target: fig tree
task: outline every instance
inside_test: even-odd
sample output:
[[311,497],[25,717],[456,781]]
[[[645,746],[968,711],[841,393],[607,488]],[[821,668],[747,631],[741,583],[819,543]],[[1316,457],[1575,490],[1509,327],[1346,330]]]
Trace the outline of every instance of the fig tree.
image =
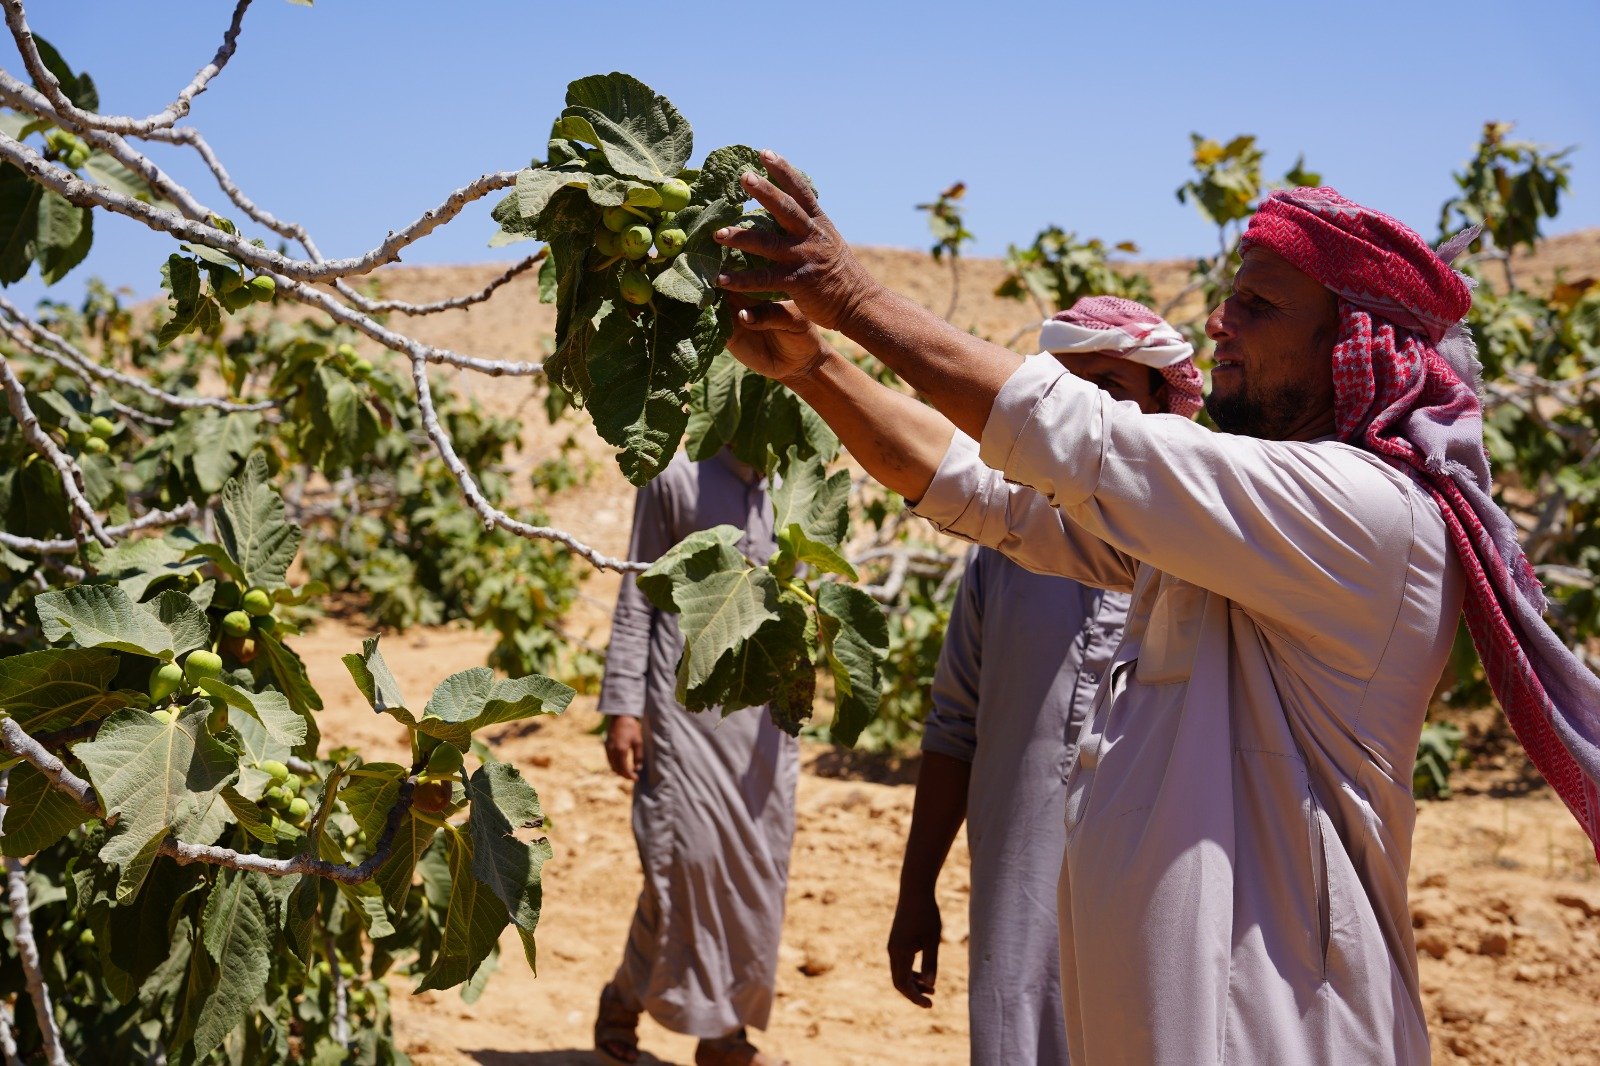
[[686,234],[682,229],[674,227],[664,227],[656,232],[654,239],[656,249],[665,258],[672,258],[681,252],[686,242]]
[[190,653],[184,665],[184,674],[192,683],[202,678],[220,676],[223,666],[222,658],[215,653],[204,649],[200,649]]
[[243,637],[248,635],[251,629],[252,623],[251,615],[243,610],[234,610],[227,613],[222,620],[222,629],[228,636],[237,637]]
[[85,440],[82,446],[82,450],[90,454],[102,455],[107,454],[109,450],[109,446],[106,440],[97,436],[91,436]]
[[641,224],[631,226],[622,232],[620,238],[620,246],[622,254],[629,259],[638,259],[643,257],[649,250],[653,237],[650,228]]
[[95,416],[90,422],[90,432],[93,436],[107,441],[116,434],[118,428],[116,423],[104,416]]
[[251,588],[242,598],[242,608],[251,616],[264,616],[270,614],[272,607],[272,599],[266,591],[260,588]]
[[453,744],[441,743],[431,752],[423,776],[433,779],[448,778],[456,773],[463,767],[463,753]]
[[595,230],[594,239],[596,249],[606,258],[615,258],[621,254],[620,235],[603,226]]
[[601,215],[604,227],[611,232],[619,234],[639,221],[639,216],[621,206],[605,208]]
[[285,764],[276,760],[264,760],[256,764],[257,768],[269,775],[275,783],[281,784],[289,777],[289,770]]
[[690,186],[683,180],[675,178],[662,183],[657,189],[662,202],[662,209],[669,212],[681,210],[688,205],[691,195]]
[[654,290],[649,277],[641,270],[636,267],[630,267],[622,275],[619,285],[622,296],[627,302],[637,305],[647,304],[652,298]]
[[148,686],[148,693],[152,702],[158,703],[166,699],[180,687],[184,674],[183,669],[176,662],[166,662],[152,672]]

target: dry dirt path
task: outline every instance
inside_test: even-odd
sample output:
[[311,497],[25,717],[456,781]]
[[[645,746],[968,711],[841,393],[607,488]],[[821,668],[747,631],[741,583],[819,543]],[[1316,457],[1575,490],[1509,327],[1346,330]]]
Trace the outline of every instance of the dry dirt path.
[[[1412,881],[1425,994],[1439,1063],[1600,1063],[1600,876],[1581,834],[1556,800],[1543,790],[1513,797],[1469,796],[1421,807]],[[773,1023],[760,1043],[799,1064],[958,1063],[966,1060],[966,906],[969,878],[964,842],[955,847],[939,892],[947,929],[936,1007],[924,1012],[901,1000],[888,984],[883,952],[912,797],[911,787],[850,778],[825,748],[808,749],[799,788],[799,821]],[[401,1044],[423,1066],[552,1066],[595,1062],[587,1051],[594,1001],[615,964],[640,881],[628,822],[628,788],[607,771],[598,740],[586,732],[598,721],[591,700],[581,700],[561,719],[505,728],[494,736],[499,755],[520,765],[544,798],[555,855],[545,872],[545,913],[539,932],[540,976],[532,977],[509,936],[501,968],[478,1003],[466,1006],[455,994],[396,995],[396,1023]],[[399,753],[399,732],[362,705],[338,658],[358,646],[361,630],[330,621],[297,642],[329,704],[322,717],[328,743],[355,742],[374,754]],[[404,686],[424,692],[447,673],[482,663],[488,640],[460,629],[432,629],[386,638],[386,656]],[[662,1063],[691,1063],[693,1042],[645,1022],[642,1045]]]

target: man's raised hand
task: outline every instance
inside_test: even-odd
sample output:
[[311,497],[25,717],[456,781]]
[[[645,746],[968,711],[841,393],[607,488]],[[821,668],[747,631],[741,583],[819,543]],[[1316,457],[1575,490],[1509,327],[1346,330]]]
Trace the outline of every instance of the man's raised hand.
[[861,266],[820,206],[808,182],[787,160],[767,149],[759,155],[772,180],[747,172],[741,179],[744,189],[770,213],[780,231],[733,227],[718,230],[714,237],[720,244],[767,259],[766,265],[719,276],[718,285],[732,293],[785,292],[802,316],[825,328],[842,329],[853,309],[877,284]]
[[744,305],[737,313],[734,332],[728,342],[728,349],[738,360],[755,372],[781,382],[795,383],[833,353],[820,332],[789,300],[778,303],[759,303]]

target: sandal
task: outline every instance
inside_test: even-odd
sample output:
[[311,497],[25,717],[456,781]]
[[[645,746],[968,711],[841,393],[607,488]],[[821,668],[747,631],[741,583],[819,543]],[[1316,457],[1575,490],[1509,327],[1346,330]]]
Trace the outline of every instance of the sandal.
[[614,986],[609,983],[602,989],[594,1032],[594,1047],[601,1060],[611,1066],[635,1066],[640,1060],[637,1031],[639,1014],[628,1009]]
[[749,1041],[745,1029],[741,1027],[733,1033],[719,1038],[699,1040],[694,1059],[696,1066],[789,1066],[788,1062],[763,1053]]

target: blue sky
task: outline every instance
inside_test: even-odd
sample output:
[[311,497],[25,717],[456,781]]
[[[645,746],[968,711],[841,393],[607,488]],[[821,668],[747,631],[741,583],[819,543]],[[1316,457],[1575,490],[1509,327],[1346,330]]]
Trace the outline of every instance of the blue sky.
[[[635,74],[672,99],[696,127],[696,157],[727,142],[776,147],[808,170],[844,235],[855,243],[918,247],[928,243],[924,219],[912,207],[954,180],[965,180],[974,254],[997,254],[1052,222],[1085,234],[1136,241],[1149,257],[1204,254],[1214,240],[1194,210],[1172,194],[1187,175],[1190,130],[1223,139],[1251,131],[1268,151],[1268,173],[1279,174],[1300,154],[1345,194],[1392,212],[1432,236],[1439,206],[1487,118],[1516,121],[1519,135],[1552,145],[1576,145],[1574,182],[1552,233],[1600,225],[1600,108],[1592,81],[1600,42],[1600,4],[1592,0],[1417,2],[1413,0],[1348,0],[1339,4],[1125,0],[1119,3],[744,4],[321,0],[311,10],[279,0],[255,0],[237,55],[192,113],[244,188],[271,211],[307,223],[329,256],[359,253],[482,171],[517,167],[539,153],[569,79],[619,68]],[[102,109],[143,115],[162,107],[216,49],[232,0],[33,0],[31,24],[100,85]],[[74,299],[90,274],[151,294],[168,244],[119,219],[103,219],[89,260],[50,294]],[[487,250],[487,206],[413,247],[407,261],[430,263],[508,260],[518,249]],[[210,203],[226,201],[184,155],[157,156]],[[29,302],[44,291],[32,278],[11,293]]]

